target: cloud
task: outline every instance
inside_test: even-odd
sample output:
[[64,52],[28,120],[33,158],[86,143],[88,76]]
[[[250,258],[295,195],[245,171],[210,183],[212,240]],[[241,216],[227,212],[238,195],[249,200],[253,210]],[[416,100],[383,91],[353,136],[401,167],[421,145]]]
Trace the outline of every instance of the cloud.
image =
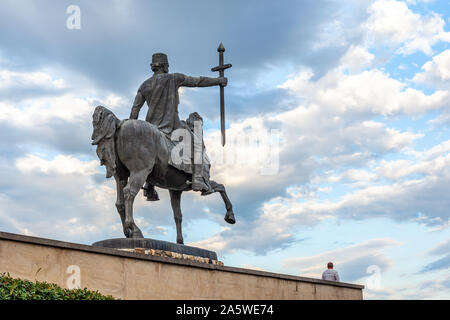
[[357,71],[363,68],[370,66],[373,61],[375,56],[369,52],[368,52],[366,48],[360,45],[354,45],[349,48],[345,54],[341,59],[340,63],[340,67],[347,69],[351,71]]
[[60,155],[51,160],[42,159],[34,154],[18,159],[15,165],[3,158],[0,174],[0,223],[2,229],[10,232],[23,233],[49,238],[86,243],[92,243],[103,235],[120,234],[121,228],[120,221],[116,217],[114,204],[115,200],[115,190],[106,182],[98,186],[92,178],[97,172],[92,161],[83,161],[70,157]]
[[[449,221],[447,208],[450,204],[446,200],[445,194],[450,186],[450,168],[449,140],[422,152],[417,152],[415,156],[409,160],[381,160],[370,169],[349,169],[327,174],[323,173],[310,176],[304,185],[288,188],[283,196],[272,195],[269,202],[264,202],[261,206],[254,209],[258,214],[251,215],[247,212],[243,215],[235,209],[239,223],[218,233],[210,238],[195,244],[224,252],[230,252],[238,248],[264,254],[278,247],[288,247],[296,241],[296,229],[301,226],[313,226],[330,217],[339,217],[347,219],[364,219],[383,216],[399,221],[414,221],[431,226],[447,226]],[[242,180],[225,179],[234,190],[239,190],[240,195],[248,197],[249,191],[256,187],[251,185],[252,180],[245,179],[244,170],[238,176]],[[321,195],[332,192],[334,188],[339,189],[348,184],[352,188],[332,202]],[[273,180],[276,185],[284,186],[289,185],[289,176],[283,180]],[[271,189],[270,179],[266,187],[264,179],[258,179],[260,189]],[[323,183],[327,183],[325,189],[320,187]],[[290,182],[294,185],[295,175]],[[329,164],[325,162],[325,168],[329,168]],[[224,178],[228,171],[224,168]],[[294,167],[289,173],[296,171]],[[237,208],[241,208],[239,201]]]
[[403,299],[413,299],[417,300],[430,299],[436,300],[437,299],[444,300],[448,300],[449,296],[448,292],[450,288],[450,277],[445,273],[429,280],[422,281],[414,286],[408,286],[403,294]]
[[383,282],[381,282],[381,288],[365,288],[364,295],[364,299],[373,299],[378,300],[382,299],[399,300],[422,300],[426,299],[441,300],[448,300],[448,293],[450,286],[450,278],[445,273],[429,280],[415,282],[411,277],[406,284],[393,284],[388,286]]
[[429,254],[432,255],[442,255],[447,253],[450,252],[450,239],[448,239],[440,243],[428,251]]
[[445,22],[439,15],[434,12],[427,16],[422,16],[410,10],[405,2],[390,0],[376,0],[369,6],[368,11],[370,15],[365,26],[366,27],[369,41],[394,46],[399,46],[396,52],[399,54],[408,55],[420,51],[428,55],[433,53],[432,47],[440,41],[450,42],[450,33],[444,31]]
[[[432,58],[432,60],[428,61],[421,67],[422,71],[415,74],[412,80],[415,84],[424,86],[430,88],[437,88],[443,90],[447,90],[450,80],[450,50],[444,50]],[[450,113],[447,107],[445,108],[433,119],[428,122],[435,127],[441,127],[450,123]]]
[[64,80],[60,78],[52,78],[50,73],[43,71],[34,71],[30,72],[14,71],[6,69],[0,69],[0,97],[7,99],[21,99],[26,96],[32,94],[39,95],[56,93],[65,91],[68,87]]
[[55,159],[49,160],[44,159],[32,154],[27,155],[27,156],[17,159],[15,164],[17,169],[24,173],[39,172],[47,174],[72,175],[72,174],[85,175],[92,175],[98,172],[98,161],[93,160],[91,161],[82,161],[71,156],[59,155],[54,158]]
[[450,277],[447,276],[447,277],[443,279],[439,279],[439,278],[423,282],[420,287],[421,290],[425,290],[428,292],[424,293],[421,294],[429,297],[433,295],[433,291],[436,292],[447,292],[450,288]]
[[446,269],[450,268],[450,254],[447,254],[446,256],[431,263],[426,265],[421,271],[421,273],[439,270]]
[[418,153],[415,159],[407,160],[405,159],[388,161],[382,160],[380,164],[376,169],[376,172],[383,177],[392,180],[398,180],[416,175],[417,176],[421,176],[432,175],[437,176],[442,172],[446,170],[450,160],[450,156],[448,153],[450,150],[450,140],[447,140],[423,153]]
[[391,185],[370,186],[364,189],[358,190],[344,196],[342,200],[334,204],[335,213],[341,216],[362,219],[370,217],[383,216],[387,216],[398,221],[405,221],[405,220],[421,222],[431,226],[448,224],[449,215],[445,208],[446,204],[442,197],[449,185],[449,176],[446,174],[441,177],[434,176],[426,177],[422,179],[410,180],[395,183]]
[[430,272],[431,271],[444,270],[450,268],[450,239],[447,239],[429,250],[427,251],[428,255],[435,256],[439,255],[444,257],[441,258],[424,266],[421,270],[420,273]]
[[446,50],[441,52],[432,58],[432,60],[425,63],[422,67],[423,72],[416,74],[413,79],[414,82],[421,83],[430,86],[437,86],[439,87],[448,85],[450,82],[450,50]]
[[425,95],[422,91],[408,87],[400,81],[392,78],[387,74],[379,70],[374,69],[348,75],[336,68],[317,81],[312,81],[313,73],[309,70],[303,71],[279,86],[288,90],[292,93],[319,105],[327,111],[338,116],[347,113],[352,113],[353,118],[357,116],[384,115],[388,116],[402,114],[412,115],[417,114],[422,114],[429,110],[441,108],[449,102],[450,96],[449,91],[437,91],[430,95]]
[[[16,71],[12,69],[2,69],[0,73],[6,81],[0,86],[0,131],[3,138],[0,142],[0,149],[9,150],[5,154],[13,157],[26,154],[28,148],[73,154],[86,154],[95,157],[94,149],[90,144],[92,112],[96,105],[103,104],[114,110],[121,109],[126,105],[131,105],[129,101],[113,93],[92,88],[90,82],[81,76],[68,75],[65,69],[47,71],[43,70],[27,71]],[[54,76],[59,73],[63,73],[64,77]]]
[[[208,153],[213,155],[212,177],[232,189],[232,201],[236,203],[237,215],[245,227],[233,226],[197,244],[218,250],[225,251],[241,248],[263,254],[279,246],[285,247],[296,241],[295,230],[302,225],[314,225],[329,217],[363,219],[371,217],[387,216],[398,221],[420,221],[431,226],[446,225],[449,217],[441,198],[449,184],[447,146],[449,142],[444,142],[421,153],[415,152],[413,148],[416,141],[423,138],[424,134],[390,128],[381,120],[373,121],[372,117],[422,116],[433,110],[441,110],[448,103],[450,96],[448,91],[438,91],[428,95],[419,90],[411,88],[404,83],[377,69],[364,70],[364,66],[371,61],[370,54],[360,47],[356,52],[367,58],[349,74],[347,58],[341,60],[342,64],[331,70],[322,77],[316,79],[312,70],[303,69],[279,86],[297,99],[297,106],[288,110],[233,122],[227,132],[229,144],[223,152],[216,142],[220,139],[218,130],[209,132],[205,139]],[[256,161],[259,151],[256,145],[234,143],[241,137],[263,137],[272,127],[280,130],[279,153],[279,172],[273,176],[260,176],[260,164]],[[328,190],[339,189],[342,184],[351,186],[350,190],[334,201],[327,201],[317,197],[308,197],[307,193],[317,194],[321,183],[328,183]],[[225,151],[228,160],[241,157],[245,162],[218,162],[215,155],[221,155]],[[384,160],[385,156],[391,154],[416,157],[403,160]],[[292,186],[299,186],[308,192],[291,193],[286,189]],[[272,243],[259,238],[261,234],[271,235]],[[349,48],[348,57],[356,54],[354,48]],[[251,200],[255,205],[251,208],[243,206]],[[239,235],[243,231],[250,240],[242,239]]]
[[307,257],[289,258],[283,261],[283,266],[289,268],[297,269],[300,275],[310,277],[321,278],[321,274],[326,268],[326,264],[331,260],[334,264],[341,276],[341,281],[354,281],[368,275],[367,268],[372,265],[377,265],[383,273],[392,265],[392,261],[382,252],[390,247],[400,245],[398,241],[391,239],[371,239],[357,244],[325,252],[312,256]]
[[[306,61],[318,68],[322,68],[321,64],[338,58],[324,49],[311,53],[310,48],[322,26],[327,23],[337,10],[338,4],[331,0],[309,1],[290,1],[283,6],[267,1],[261,6],[259,1],[221,3],[201,0],[194,3],[157,1],[132,3],[127,1],[77,1],[81,11],[81,30],[68,30],[66,26],[68,1],[61,1],[56,4],[50,1],[44,1],[37,5],[30,1],[19,4],[13,1],[4,1],[0,15],[0,27],[14,32],[1,34],[2,52],[7,56],[14,56],[21,60],[24,68],[51,64],[63,65],[69,69],[75,70],[94,80],[97,87],[112,90],[121,95],[127,95],[136,91],[138,86],[150,74],[149,65],[152,53],[162,51],[168,53],[171,66],[176,71],[196,75],[212,75],[209,69],[217,64],[217,46],[221,40],[227,49],[226,58],[238,71],[229,71],[238,79],[248,81],[264,71],[259,69],[264,63],[283,60]],[[321,54],[322,61],[313,61],[316,54]]]
[[[0,121],[5,122],[20,128],[28,128],[38,126],[42,126],[51,124],[60,120],[67,123],[86,121],[90,117],[95,106],[96,98],[86,98],[77,96],[73,94],[63,94],[65,95],[50,97],[45,97],[38,99],[28,99],[17,104],[4,102],[0,102],[0,107],[2,111],[0,117]],[[120,97],[113,96],[105,97],[105,101],[110,108],[114,108],[114,101],[122,102]]]

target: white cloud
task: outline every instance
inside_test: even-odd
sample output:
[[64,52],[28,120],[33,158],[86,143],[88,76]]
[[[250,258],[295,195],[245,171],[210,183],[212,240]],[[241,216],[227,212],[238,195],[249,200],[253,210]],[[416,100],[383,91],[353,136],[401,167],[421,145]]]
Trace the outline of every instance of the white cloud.
[[426,62],[422,67],[423,72],[416,74],[413,79],[414,82],[425,84],[432,86],[444,86],[448,87],[450,83],[450,50],[446,50],[433,57],[431,61]]
[[366,48],[360,45],[352,45],[347,51],[345,55],[341,59],[340,64],[342,68],[346,68],[352,71],[357,71],[363,68],[370,66],[373,61],[375,56],[369,52],[368,52]]
[[51,74],[45,71],[21,72],[17,71],[13,71],[6,69],[0,69],[0,90],[2,90],[19,87],[23,89],[31,88],[35,87],[41,89],[63,89],[67,87],[67,85],[64,79],[58,78],[55,79]]
[[[49,125],[53,122],[60,120],[69,123],[85,121],[90,117],[96,105],[102,104],[112,109],[129,104],[126,99],[114,93],[100,91],[93,88],[89,80],[82,76],[62,70],[42,70],[26,72],[4,69],[0,69],[0,92],[4,97],[0,96],[0,123],[5,122],[10,126],[15,126],[22,129],[40,127]],[[60,73],[67,74],[68,79],[55,75]],[[74,83],[78,87],[75,91],[73,87]]]
[[450,101],[450,95],[448,91],[437,91],[430,95],[426,95],[421,91],[407,87],[405,83],[392,78],[384,72],[374,69],[355,74],[348,75],[336,69],[331,71],[317,81],[313,81],[313,73],[309,71],[302,71],[293,78],[286,81],[279,87],[286,89],[304,99],[319,105],[329,113],[337,115],[348,113],[357,113],[388,115],[405,114],[422,114],[429,110],[441,108]]
[[53,160],[47,160],[32,154],[27,154],[29,155],[17,159],[15,163],[16,168],[24,173],[39,172],[47,174],[68,175],[92,175],[98,172],[99,162],[95,160],[89,161],[82,161],[70,155],[57,155]]
[[[69,93],[57,96],[34,98],[24,100],[18,103],[0,101],[0,122],[4,121],[10,124],[21,128],[28,127],[32,128],[38,126],[50,124],[56,120],[61,120],[68,123],[85,121],[90,118],[92,113],[98,102],[98,98],[86,97],[80,97]],[[113,109],[125,101],[122,98],[112,94],[106,96],[103,100],[104,105]]]
[[[269,131],[273,128],[268,127],[265,122],[265,117],[257,116],[247,118],[239,122],[232,123],[226,132],[227,142],[224,148],[219,142],[221,134],[219,130],[214,130],[204,133],[204,138],[207,151],[209,157],[214,166],[212,173],[214,179],[231,187],[237,186],[248,183],[252,180],[257,180],[261,183],[270,183],[279,178],[282,173],[278,170],[275,175],[262,175],[261,171],[270,165],[266,162],[271,159],[272,148],[279,146],[275,133]],[[275,156],[274,165],[277,160]]]
[[377,0],[368,8],[369,18],[365,25],[368,33],[369,40],[374,43],[383,43],[388,45],[399,46],[397,53],[406,55],[421,51],[428,55],[433,53],[432,47],[440,41],[450,42],[450,33],[444,31],[445,22],[438,14],[433,13],[428,16],[422,16],[411,11],[405,2],[390,0]]
[[450,154],[447,154],[427,161],[407,160],[400,160],[388,161],[382,160],[380,166],[376,170],[379,175],[388,179],[393,180],[398,180],[416,174],[431,176],[437,176],[441,173],[446,171],[446,169],[450,164]]
[[91,243],[103,237],[120,236],[122,232],[121,224],[115,206],[115,189],[110,180],[100,184],[95,183],[94,176],[98,174],[98,162],[89,161],[85,162],[72,157],[60,155],[51,160],[46,160],[36,156],[28,156],[17,161],[17,165],[10,168],[3,166],[0,171],[1,181],[0,188],[5,191],[5,187],[9,191],[0,195],[0,224],[3,230],[18,233],[26,232],[33,235],[48,238],[85,243]]
[[209,238],[192,244],[198,246],[214,250],[222,254],[226,252],[232,252],[235,250],[246,250],[260,254],[264,254],[274,249],[283,248],[295,241],[300,241],[305,239],[296,239],[295,229],[299,226],[310,225],[314,225],[332,216],[324,208],[330,206],[311,200],[301,204],[296,202],[295,198],[275,198],[269,203],[264,203],[259,211],[262,212],[251,221],[239,221],[240,217],[237,215],[238,223],[230,227],[226,227],[216,234]]
[[337,182],[350,183],[355,187],[360,188],[368,185],[374,182],[378,179],[378,176],[374,173],[367,170],[357,169],[350,169],[345,171],[339,175],[333,175],[326,179],[330,182]]

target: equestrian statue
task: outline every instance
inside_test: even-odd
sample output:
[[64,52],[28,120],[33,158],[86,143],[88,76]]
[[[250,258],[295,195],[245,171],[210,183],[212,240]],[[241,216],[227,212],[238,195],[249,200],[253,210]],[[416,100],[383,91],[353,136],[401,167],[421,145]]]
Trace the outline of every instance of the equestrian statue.
[[[197,191],[204,195],[219,192],[225,204],[226,212],[224,220],[228,223],[235,224],[235,219],[231,204],[224,186],[210,179],[210,164],[203,141],[203,119],[197,112],[191,113],[186,121],[180,120],[178,110],[179,98],[178,91],[179,87],[199,87],[220,86],[220,103],[222,146],[225,142],[224,99],[224,88],[227,84],[227,79],[224,75],[224,70],[232,66],[223,64],[223,56],[224,48],[222,44],[218,47],[219,55],[219,66],[212,68],[211,71],[219,71],[219,78],[193,77],[178,73],[169,73],[169,66],[167,55],[163,53],[156,53],[152,55],[151,69],[154,75],[143,82],[137,92],[131,111],[129,119],[120,120],[104,106],[96,106],[93,116],[93,124],[92,145],[97,145],[97,154],[101,162],[106,168],[106,178],[115,177],[117,192],[116,206],[122,222],[124,235],[128,238],[143,238],[143,234],[134,221],[133,216],[133,203],[141,188],[144,189],[144,196],[150,201],[160,200],[154,186],[168,190],[176,226],[178,244],[183,244],[182,227],[182,214],[180,205],[181,195],[184,191]],[[146,101],[148,110],[145,121],[138,119],[140,110]]]

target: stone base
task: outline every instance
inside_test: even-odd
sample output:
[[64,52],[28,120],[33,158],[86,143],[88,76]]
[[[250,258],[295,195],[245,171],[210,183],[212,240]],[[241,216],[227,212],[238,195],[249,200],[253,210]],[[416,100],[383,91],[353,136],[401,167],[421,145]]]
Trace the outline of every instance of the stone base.
[[122,299],[212,299],[216,300],[227,299],[252,300],[291,299],[362,299],[364,286],[349,283],[325,281],[324,280],[218,265],[187,260],[119,250],[105,247],[84,245],[47,239],[0,232],[0,273],[7,272],[13,277],[35,281],[45,281],[66,288],[73,288],[74,283],[78,283],[81,288],[86,288]]
[[[212,251],[199,248],[174,243],[165,241],[152,239],[148,238],[117,238],[115,239],[109,239],[96,242],[92,245],[95,246],[118,249],[133,249],[140,248],[146,250],[156,250],[177,253],[177,254],[193,256],[210,259],[213,260],[217,260],[217,254]],[[145,251],[140,253],[146,253]]]

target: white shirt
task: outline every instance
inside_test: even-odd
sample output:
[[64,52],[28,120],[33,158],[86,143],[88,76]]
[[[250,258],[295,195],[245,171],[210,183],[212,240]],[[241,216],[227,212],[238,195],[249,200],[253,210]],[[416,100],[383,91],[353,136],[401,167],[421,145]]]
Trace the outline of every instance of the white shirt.
[[332,269],[328,269],[324,271],[322,275],[322,279],[325,280],[331,281],[335,281],[339,282],[340,280],[339,276],[337,271]]

